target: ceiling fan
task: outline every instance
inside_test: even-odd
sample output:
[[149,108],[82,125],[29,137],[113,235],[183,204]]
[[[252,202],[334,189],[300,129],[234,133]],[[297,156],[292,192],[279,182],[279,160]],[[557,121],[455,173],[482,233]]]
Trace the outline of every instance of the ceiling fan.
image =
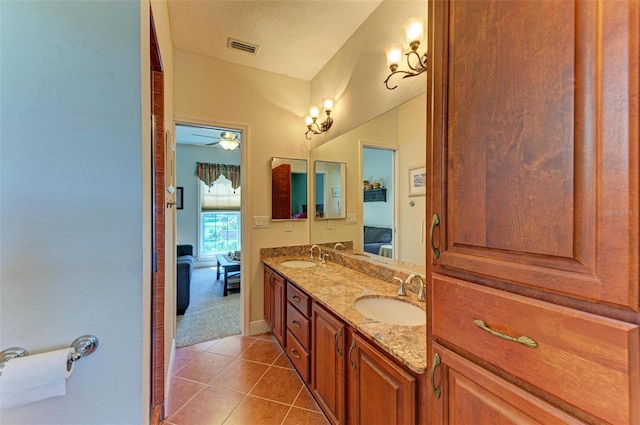
[[[240,145],[240,141],[237,137],[236,133],[231,132],[227,131],[223,131],[217,141],[205,144],[208,146],[217,146],[221,147],[226,150],[234,150]],[[201,135],[203,134],[193,134],[193,136],[208,137],[212,136]]]

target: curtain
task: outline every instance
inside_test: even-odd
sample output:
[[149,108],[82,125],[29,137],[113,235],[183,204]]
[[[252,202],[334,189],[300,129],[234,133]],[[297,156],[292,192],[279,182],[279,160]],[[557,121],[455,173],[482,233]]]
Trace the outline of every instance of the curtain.
[[240,169],[239,165],[218,164],[212,163],[203,163],[197,162],[197,168],[196,173],[199,179],[203,182],[210,188],[220,175],[224,175],[227,180],[231,181],[231,186],[235,191],[241,184]]

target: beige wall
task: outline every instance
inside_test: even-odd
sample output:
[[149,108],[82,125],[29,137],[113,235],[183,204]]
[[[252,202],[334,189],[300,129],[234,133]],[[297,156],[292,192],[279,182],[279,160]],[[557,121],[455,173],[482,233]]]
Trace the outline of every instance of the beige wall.
[[269,229],[252,229],[253,216],[271,216],[270,181],[271,157],[281,157],[307,159],[310,144],[305,138],[304,116],[308,108],[310,87],[309,82],[230,63],[175,49],[174,54],[174,109],[176,122],[192,122],[208,124],[223,124],[244,127],[246,131],[243,147],[242,189],[243,203],[243,257],[247,265],[243,272],[245,289],[243,296],[248,297],[250,305],[249,321],[259,325],[263,320],[263,279],[259,248],[307,243],[309,231],[308,220],[296,220],[292,222],[292,232],[284,232],[284,222],[270,222]]
[[396,75],[394,81],[398,83],[398,88],[390,91],[382,84],[390,72],[386,64],[384,50],[390,43],[399,43],[406,44],[404,34],[401,27],[408,18],[414,16],[427,16],[427,1],[410,1],[384,0],[380,5],[359,28],[317,75],[312,79],[310,100],[318,105],[323,97],[333,96],[336,101],[332,115],[335,120],[333,126],[326,134],[313,137],[313,146],[319,145],[353,129],[426,91],[426,73],[420,76],[400,81],[400,77]]
[[[425,221],[426,207],[426,196],[417,196],[409,197],[409,183],[408,168],[418,166],[424,166],[426,162],[426,93],[422,94],[398,107],[398,138],[400,147],[398,151],[396,181],[396,200],[398,218],[397,222],[398,246],[398,258],[410,263],[424,265],[426,260],[426,225]],[[416,204],[412,208],[408,203],[412,201]]]

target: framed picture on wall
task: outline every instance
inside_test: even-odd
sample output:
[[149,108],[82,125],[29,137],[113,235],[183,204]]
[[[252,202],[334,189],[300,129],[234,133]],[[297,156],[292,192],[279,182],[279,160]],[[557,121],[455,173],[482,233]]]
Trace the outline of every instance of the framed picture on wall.
[[424,196],[426,193],[426,166],[417,166],[415,167],[410,167],[408,171],[409,171],[409,196]]
[[183,187],[177,187],[176,190],[176,208],[179,209],[183,209]]

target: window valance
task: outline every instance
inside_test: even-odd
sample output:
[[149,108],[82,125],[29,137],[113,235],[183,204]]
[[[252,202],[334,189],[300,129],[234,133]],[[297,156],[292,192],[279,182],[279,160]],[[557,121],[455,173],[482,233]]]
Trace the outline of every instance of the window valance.
[[227,180],[231,181],[231,186],[235,191],[241,184],[240,169],[239,165],[218,164],[212,163],[203,163],[197,162],[197,168],[196,173],[199,179],[209,187],[211,187],[215,181],[220,175],[224,175]]

